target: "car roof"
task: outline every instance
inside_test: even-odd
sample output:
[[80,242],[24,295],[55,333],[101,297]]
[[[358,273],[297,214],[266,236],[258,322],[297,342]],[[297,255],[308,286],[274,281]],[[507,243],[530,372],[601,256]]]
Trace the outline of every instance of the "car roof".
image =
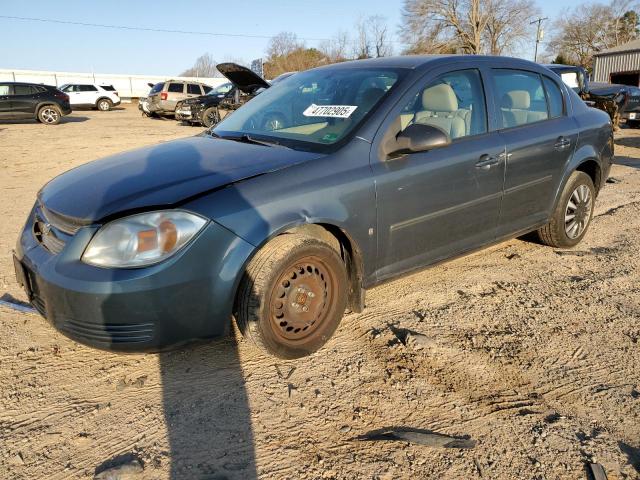
[[399,68],[419,70],[429,66],[443,65],[453,61],[457,63],[467,63],[472,64],[489,63],[496,61],[512,63],[514,67],[516,66],[532,68],[540,68],[542,65],[526,60],[517,58],[500,56],[458,54],[434,54],[432,55],[410,55],[390,57],[383,57],[367,59],[355,60],[319,67],[320,69],[345,68]]

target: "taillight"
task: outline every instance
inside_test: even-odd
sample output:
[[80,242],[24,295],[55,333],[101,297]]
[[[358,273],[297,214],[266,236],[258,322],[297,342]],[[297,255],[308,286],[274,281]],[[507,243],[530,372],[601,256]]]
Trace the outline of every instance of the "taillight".
[[116,91],[112,92],[115,94],[113,95],[119,96],[118,92]]
[[60,91],[56,91],[55,93],[54,91],[54,96],[64,101],[69,101],[69,97],[70,98],[66,93]]
[[166,92],[161,92],[160,96],[161,98],[161,100],[167,100],[168,96],[168,93]]

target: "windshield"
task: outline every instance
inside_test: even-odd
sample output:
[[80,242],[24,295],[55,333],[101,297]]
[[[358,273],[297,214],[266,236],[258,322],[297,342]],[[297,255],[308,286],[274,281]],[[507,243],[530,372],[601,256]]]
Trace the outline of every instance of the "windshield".
[[280,82],[261,93],[225,119],[213,131],[220,137],[236,137],[244,135],[274,141],[294,149],[321,151],[347,137],[387,94],[404,72],[399,69],[374,69],[333,68],[308,71],[291,76],[286,82]]
[[208,95],[212,95],[225,94],[229,92],[232,89],[233,85],[232,83],[225,83],[221,85],[212,89],[208,94]]

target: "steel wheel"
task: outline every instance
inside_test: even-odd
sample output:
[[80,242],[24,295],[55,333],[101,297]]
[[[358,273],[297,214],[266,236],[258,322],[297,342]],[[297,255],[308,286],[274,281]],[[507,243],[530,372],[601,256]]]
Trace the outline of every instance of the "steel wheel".
[[585,230],[590,220],[592,212],[592,204],[593,206],[591,191],[585,184],[578,186],[572,193],[568,201],[565,211],[564,219],[566,235],[571,239],[575,239],[581,236]]
[[330,269],[319,257],[307,257],[298,260],[286,269],[275,284],[270,297],[270,319],[274,333],[284,342],[294,342],[307,339],[315,334],[326,316],[337,289],[336,280]]
[[51,107],[44,107],[40,113],[40,118],[43,123],[50,124],[54,124],[58,122],[60,118],[60,115],[57,110]]

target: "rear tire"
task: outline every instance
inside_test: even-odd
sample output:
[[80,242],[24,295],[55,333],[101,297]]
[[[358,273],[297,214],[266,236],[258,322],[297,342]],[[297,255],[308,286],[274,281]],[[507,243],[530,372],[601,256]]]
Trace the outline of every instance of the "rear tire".
[[299,234],[284,234],[273,239],[252,258],[248,265],[240,285],[236,301],[236,321],[241,333],[264,352],[287,360],[308,355],[322,347],[337,329],[345,310],[347,302],[346,288],[348,284],[345,264],[337,251],[327,244],[315,238]]
[[572,248],[582,240],[588,229],[592,218],[595,198],[595,188],[591,177],[582,171],[574,171],[570,176],[565,186],[549,223],[537,231],[540,242],[555,248]]
[[112,101],[106,98],[101,98],[103,99],[99,99],[96,105],[97,109],[100,111],[108,111],[112,109],[113,105]]
[[59,123],[62,116],[60,109],[55,105],[45,105],[39,109],[37,116],[38,121],[44,124],[49,125],[55,125]]

